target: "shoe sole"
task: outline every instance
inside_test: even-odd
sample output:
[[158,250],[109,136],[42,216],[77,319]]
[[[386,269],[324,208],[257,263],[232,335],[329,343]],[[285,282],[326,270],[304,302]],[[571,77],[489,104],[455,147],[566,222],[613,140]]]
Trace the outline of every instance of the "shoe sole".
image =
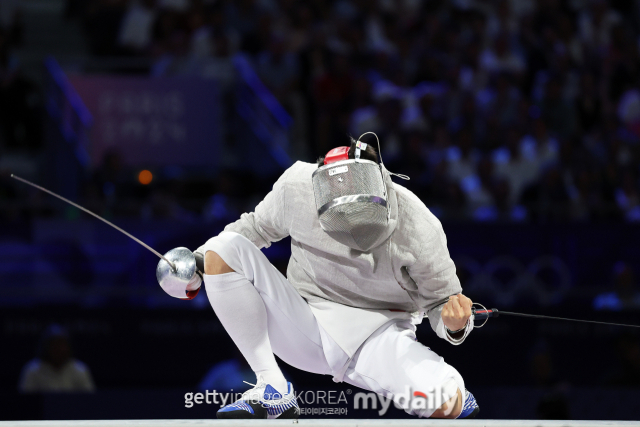
[[466,417],[463,419],[472,419],[476,418],[476,417],[480,411],[479,407],[476,407],[472,412],[471,414],[470,414]]

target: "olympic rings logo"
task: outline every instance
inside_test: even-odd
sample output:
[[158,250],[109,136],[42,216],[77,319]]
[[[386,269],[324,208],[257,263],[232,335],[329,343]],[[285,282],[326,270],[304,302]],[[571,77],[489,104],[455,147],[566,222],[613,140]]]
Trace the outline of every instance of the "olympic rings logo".
[[544,306],[554,305],[560,303],[572,286],[572,276],[570,270],[563,260],[555,256],[549,255],[540,256],[526,265],[518,259],[509,255],[496,256],[483,265],[471,257],[464,255],[454,259],[457,271],[463,285],[465,294],[472,296],[485,298],[492,303],[502,306],[512,306],[518,301],[526,300]]

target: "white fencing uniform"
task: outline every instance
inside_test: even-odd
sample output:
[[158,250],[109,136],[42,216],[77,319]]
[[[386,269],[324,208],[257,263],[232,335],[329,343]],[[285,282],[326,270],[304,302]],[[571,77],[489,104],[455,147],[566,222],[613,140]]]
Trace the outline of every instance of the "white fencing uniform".
[[[282,385],[286,384],[271,351],[292,366],[311,372],[332,375],[335,381],[344,381],[391,398],[405,392],[407,387],[425,393],[439,389],[452,398],[458,389],[464,393],[464,383],[458,372],[432,351],[415,340],[415,327],[426,315],[436,335],[455,345],[461,344],[474,326],[471,318],[462,338],[455,341],[446,331],[441,316],[442,304],[462,290],[446,246],[446,237],[439,221],[413,193],[385,177],[389,217],[388,225],[383,242],[368,251],[354,250],[330,238],[319,225],[311,176],[318,166],[314,164],[297,162],[280,177],[271,191],[256,208],[225,228],[224,232],[206,242],[197,252],[215,251],[235,272],[203,277],[213,309],[256,374]],[[259,250],[287,236],[291,237],[292,254],[285,279]],[[429,416],[436,408],[412,411],[421,416]]]
[[[209,240],[198,252],[215,251],[235,272],[218,275],[205,275],[204,281],[208,296],[212,303],[234,278],[241,276],[251,282],[260,295],[266,308],[268,334],[273,352],[288,364],[302,370],[320,374],[332,375],[336,382],[343,381],[390,398],[409,390],[427,393],[440,389],[445,396],[453,397],[458,389],[464,391],[464,382],[458,372],[430,349],[416,341],[415,324],[421,321],[422,316],[399,311],[362,309],[329,302],[307,303],[287,279],[271,264],[263,253],[248,239],[234,232],[225,232]],[[323,319],[330,329],[337,330],[339,324],[346,335],[351,335],[351,339],[342,342],[352,343],[351,348],[344,348],[326,331],[319,319]],[[407,411],[427,418],[438,406]],[[242,319],[247,325],[251,325],[251,319]]]

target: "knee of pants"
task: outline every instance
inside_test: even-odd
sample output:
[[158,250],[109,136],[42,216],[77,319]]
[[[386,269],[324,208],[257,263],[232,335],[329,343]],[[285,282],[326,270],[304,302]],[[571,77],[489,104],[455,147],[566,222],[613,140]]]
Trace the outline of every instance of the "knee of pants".
[[208,240],[201,248],[206,258],[206,253],[210,251],[217,253],[228,266],[236,272],[246,277],[247,279],[252,280],[253,276],[253,268],[249,265],[254,256],[246,256],[257,250],[262,255],[260,251],[253,243],[243,236],[234,232],[224,232]]
[[[416,407],[411,406],[405,411],[410,414],[422,417],[429,417],[446,402],[457,395],[458,390],[464,399],[465,394],[464,392],[465,388],[463,378],[455,368],[449,366],[448,372],[443,376],[441,381],[437,384],[433,390],[430,390],[423,394],[427,395],[427,404],[425,408],[418,407],[420,403],[416,402]],[[434,399],[430,402],[428,401]]]
[[448,397],[447,401],[455,396],[456,396],[458,390],[460,391],[463,398],[465,394],[465,387],[463,378],[455,368],[450,367],[451,373],[449,377],[444,380],[441,386],[442,393],[443,395],[443,399]]
[[[214,275],[220,275],[228,273],[235,272],[214,250],[208,250],[202,260],[203,262],[201,266],[198,266],[204,274],[209,276]],[[196,262],[198,259],[196,256]]]

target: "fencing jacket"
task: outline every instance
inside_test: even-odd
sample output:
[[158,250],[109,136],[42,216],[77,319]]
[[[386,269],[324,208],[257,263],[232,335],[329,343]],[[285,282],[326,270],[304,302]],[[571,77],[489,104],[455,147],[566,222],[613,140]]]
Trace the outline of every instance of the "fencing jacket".
[[332,239],[321,229],[317,214],[312,184],[312,174],[317,168],[316,164],[296,162],[275,183],[272,190],[257,206],[254,212],[242,214],[239,220],[228,225],[224,230],[241,234],[250,240],[259,248],[265,248],[287,236],[291,236],[291,256],[287,271],[288,280],[309,304],[320,325],[351,358],[365,340],[379,327],[394,319],[412,319],[417,324],[426,315],[438,336],[454,344],[460,344],[473,328],[472,318],[462,339],[455,340],[448,335],[441,319],[441,310],[448,297],[462,291],[454,264],[449,255],[444,232],[441,223],[411,191],[387,179],[388,198],[397,200],[397,207],[391,210],[391,235],[380,245],[367,252],[354,250]]

